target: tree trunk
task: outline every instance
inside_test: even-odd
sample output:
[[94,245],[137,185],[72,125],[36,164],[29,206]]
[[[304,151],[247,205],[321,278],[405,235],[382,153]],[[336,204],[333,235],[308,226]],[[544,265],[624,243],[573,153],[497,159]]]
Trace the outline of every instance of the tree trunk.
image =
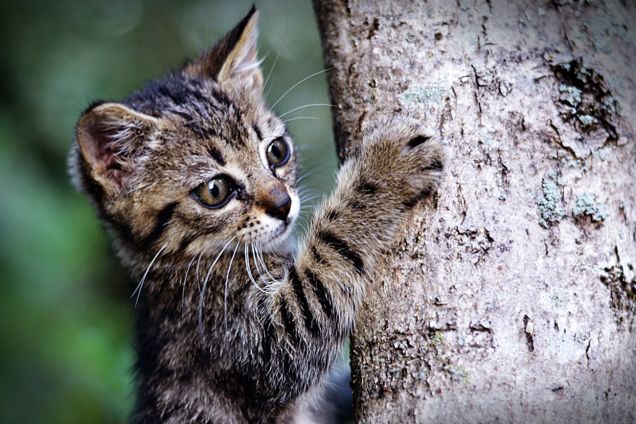
[[636,422],[636,189],[636,148],[633,125],[636,120],[636,6],[630,1],[593,2],[572,0],[532,1],[374,1],[316,0],[315,6],[322,35],[334,112],[336,138],[340,161],[356,148],[367,128],[380,115],[407,114],[416,117],[447,140],[450,159],[436,204],[419,207],[397,241],[394,256],[386,259],[371,284],[352,337],[351,355],[356,416],[359,422]]

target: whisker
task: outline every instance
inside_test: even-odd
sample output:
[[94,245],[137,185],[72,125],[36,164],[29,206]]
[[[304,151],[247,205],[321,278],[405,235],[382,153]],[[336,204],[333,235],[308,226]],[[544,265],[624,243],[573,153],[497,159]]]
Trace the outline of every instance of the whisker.
[[323,163],[315,163],[310,166],[304,168],[301,173],[301,177],[299,178],[304,178],[310,174],[315,176],[315,173],[325,171],[331,169],[332,167]]
[[246,270],[249,277],[255,288],[262,292],[264,292],[264,291],[258,284],[255,280],[251,271],[251,269],[248,252],[248,246],[249,245],[245,244],[244,254],[245,260]]
[[135,302],[135,307],[137,306],[141,291],[142,291],[144,283],[149,272],[151,268],[155,262],[158,257],[167,246],[166,242],[155,255],[151,261],[144,274],[142,278],[136,288],[133,292],[131,296],[131,298],[137,293],[136,299]]
[[[324,149],[324,147],[317,144],[315,144],[299,143],[299,144],[294,147],[296,147],[296,151],[299,152],[304,155],[311,152],[311,153],[316,152],[322,152]],[[322,118],[317,118],[318,120],[322,120]]]
[[[205,252],[202,250],[199,255],[198,257],[197,264],[195,270],[195,278],[199,280],[200,280],[200,278],[199,269],[203,253]],[[198,285],[200,289],[201,286],[200,281],[198,281]]]
[[263,87],[268,89],[264,97],[267,97],[271,89],[271,87],[267,87],[268,81],[269,81],[274,69],[275,69],[277,63],[280,56],[280,52],[277,52],[273,63],[271,67],[263,84]]
[[187,279],[190,269],[192,264],[196,258],[196,256],[193,256],[187,267],[182,283],[182,305],[185,305],[185,291]]
[[[319,193],[317,189],[312,187],[303,185],[301,180],[300,186],[296,189],[298,193],[305,194],[309,193],[311,194],[315,194]],[[308,175],[303,176],[307,178],[312,177],[309,175]]]
[[275,106],[294,89],[306,81],[316,76],[326,72],[332,69],[333,68],[326,68],[322,70],[314,73],[304,78],[295,84],[286,91],[277,99],[271,107],[273,110]]
[[263,273],[259,263],[256,257],[254,252],[255,250],[254,243],[250,243],[251,252],[257,272],[261,278],[264,273]]
[[265,271],[265,272],[269,279],[269,285],[274,282],[278,280],[272,276],[268,268],[262,255],[262,248],[260,249],[257,248],[257,257],[260,258],[261,263]]
[[316,200],[320,199],[322,197],[320,196],[311,196],[313,197],[305,198],[301,199],[302,203],[301,204],[301,210],[305,210],[307,208],[312,208],[316,204]]
[[314,120],[319,120],[321,119],[317,117],[305,116],[300,116],[296,117],[290,118],[286,120],[283,120],[283,123],[286,123],[291,122],[297,120],[305,119]]
[[212,270],[229,244],[237,237],[233,236],[224,246],[208,269],[205,278],[202,288],[200,292],[200,297],[197,309],[197,313],[199,332],[202,337],[204,336],[203,319],[203,309],[205,296],[205,292],[207,287],[207,283]]
[[233,261],[239,246],[238,242],[235,248],[229,264],[228,269],[226,276],[224,288],[224,323],[227,330],[227,293],[229,276],[230,274]]
[[321,197],[321,194],[314,191],[308,191],[306,192],[302,192],[298,193],[299,197],[302,202],[309,202],[316,199]]
[[289,114],[299,110],[311,107],[333,107],[333,105],[331,104],[320,103],[316,103],[314,104],[310,104],[297,107],[290,110],[278,116],[282,119],[285,116],[289,115]]
[[256,259],[257,263],[259,263],[259,269],[261,266],[264,270],[262,276],[261,274],[261,279],[264,283],[265,289],[264,287],[264,292],[268,293],[270,292],[269,288],[271,284],[272,280],[272,278],[267,269],[263,261],[259,258],[258,253],[258,249],[255,245],[253,252],[254,255]]
[[261,279],[264,283],[265,287],[264,292],[268,293],[270,292],[269,288],[274,280],[273,276],[269,272],[263,258],[259,256],[260,252],[257,245],[253,245],[253,254],[257,263],[259,267],[261,275]]

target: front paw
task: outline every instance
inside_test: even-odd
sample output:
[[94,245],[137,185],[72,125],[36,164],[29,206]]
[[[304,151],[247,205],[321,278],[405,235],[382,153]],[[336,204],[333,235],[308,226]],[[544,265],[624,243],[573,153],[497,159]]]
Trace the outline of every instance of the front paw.
[[439,136],[435,136],[421,128],[417,121],[403,118],[392,118],[386,120],[364,138],[364,143],[360,151],[359,162],[361,179],[371,182],[375,181],[377,186],[384,189],[387,195],[407,207],[412,207],[421,200],[428,197],[436,191],[440,183],[445,162],[445,152]]

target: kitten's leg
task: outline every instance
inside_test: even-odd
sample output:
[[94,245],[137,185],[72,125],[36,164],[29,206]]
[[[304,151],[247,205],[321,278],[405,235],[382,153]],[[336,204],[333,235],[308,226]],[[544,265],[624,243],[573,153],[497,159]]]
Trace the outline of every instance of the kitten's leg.
[[343,340],[348,336],[354,323],[356,310],[364,295],[368,277],[394,238],[395,232],[408,210],[435,191],[441,176],[444,158],[443,148],[436,138],[424,136],[412,125],[391,121],[384,127],[373,132],[365,141],[358,155],[347,160],[339,171],[337,188],[315,217],[307,238],[300,250],[297,262],[286,267],[284,281],[273,295],[259,295],[259,320],[262,324],[259,363],[263,367],[259,393],[269,397],[265,403],[272,405],[286,403],[320,381],[338,353]]

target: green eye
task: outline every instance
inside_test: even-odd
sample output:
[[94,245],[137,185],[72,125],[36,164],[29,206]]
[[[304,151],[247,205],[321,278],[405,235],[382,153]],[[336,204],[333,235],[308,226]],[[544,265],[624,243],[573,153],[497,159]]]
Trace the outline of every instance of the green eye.
[[203,183],[193,190],[193,195],[195,199],[205,207],[214,208],[218,208],[224,206],[229,200],[234,192],[232,181],[227,177],[222,175],[211,179],[205,183]]
[[268,162],[271,168],[278,167],[286,164],[289,159],[290,155],[290,151],[289,146],[283,137],[279,137],[270,143],[267,149],[266,154]]

